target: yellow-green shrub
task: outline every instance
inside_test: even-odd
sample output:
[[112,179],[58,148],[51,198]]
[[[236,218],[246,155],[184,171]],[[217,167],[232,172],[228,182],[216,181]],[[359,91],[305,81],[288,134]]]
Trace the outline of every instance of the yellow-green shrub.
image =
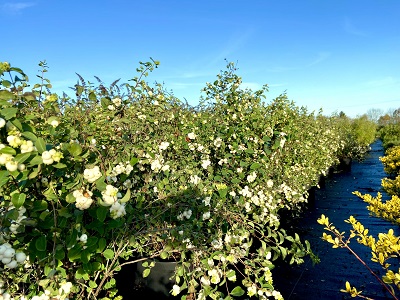
[[389,174],[399,174],[400,170],[400,146],[394,146],[396,147],[389,148],[386,152],[384,157],[380,158],[381,162],[383,163],[385,172]]
[[[378,240],[373,236],[368,234],[369,230],[366,228],[352,216],[344,222],[351,224],[353,228],[350,230],[350,234],[347,238],[344,232],[340,232],[333,224],[329,222],[329,218],[323,215],[318,219],[318,223],[326,227],[324,229],[330,233],[330,234],[323,233],[322,239],[331,244],[333,248],[345,248],[351,252],[371,273],[393,298],[396,299],[395,292],[392,285],[394,284],[397,288],[400,288],[400,269],[394,269],[391,263],[393,258],[400,258],[400,237],[394,235],[393,229],[389,229],[388,233],[378,233]],[[349,245],[351,240],[357,236],[357,242],[371,249],[371,261],[379,263],[386,272],[381,278],[359,257]],[[371,299],[364,296],[354,286],[353,288],[347,280],[346,285],[346,289],[342,289],[341,291],[350,294],[352,298],[359,296],[360,298]]]
[[382,183],[381,184],[386,193],[393,195],[400,196],[400,175],[393,179],[394,180],[387,178],[382,179]]
[[370,205],[366,208],[375,215],[382,218],[395,223],[400,224],[400,209],[399,211],[400,203],[400,198],[393,194],[390,200],[383,202],[382,199],[382,194],[378,193],[376,197],[370,196],[372,195],[366,194],[362,195],[359,191],[353,192],[353,193],[362,199]]

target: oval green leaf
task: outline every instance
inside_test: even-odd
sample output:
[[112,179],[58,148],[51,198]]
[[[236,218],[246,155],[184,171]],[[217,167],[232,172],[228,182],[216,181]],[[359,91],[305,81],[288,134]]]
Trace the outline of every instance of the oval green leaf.
[[109,249],[106,249],[103,253],[104,257],[107,259],[111,259],[114,257],[114,253],[113,250]]

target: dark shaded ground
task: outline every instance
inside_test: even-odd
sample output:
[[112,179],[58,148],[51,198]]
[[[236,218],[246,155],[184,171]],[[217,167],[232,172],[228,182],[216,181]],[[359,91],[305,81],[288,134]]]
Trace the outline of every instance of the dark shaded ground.
[[[391,299],[391,297],[361,263],[345,249],[333,249],[330,244],[321,240],[323,226],[318,224],[317,219],[324,213],[336,227],[341,231],[349,232],[350,225],[344,222],[351,214],[366,227],[374,237],[380,232],[386,232],[391,228],[395,229],[395,234],[399,233],[399,227],[381,219],[371,216],[366,208],[367,204],[351,193],[357,190],[364,194],[368,193],[376,197],[378,191],[382,192],[384,200],[389,197],[381,191],[381,179],[386,177],[379,157],[384,155],[381,142],[377,141],[372,146],[372,150],[363,162],[353,162],[350,171],[334,174],[325,180],[324,187],[315,191],[315,200],[303,214],[302,218],[296,221],[297,231],[302,233],[302,238],[309,240],[315,253],[319,256],[321,262],[314,266],[309,258],[301,266],[294,266],[282,265],[273,270],[275,286],[282,294],[286,300],[303,299],[344,299],[351,298],[339,290],[344,289],[346,280],[358,289],[363,291],[363,295],[376,299]],[[370,249],[359,244],[353,239],[350,246],[373,270],[382,275],[382,271],[379,265],[370,261]]]
[[[315,190],[315,198],[300,218],[289,222],[301,236],[303,240],[309,240],[314,251],[320,257],[321,262],[314,266],[309,258],[301,266],[290,266],[284,263],[273,270],[273,275],[275,286],[282,294],[286,300],[303,299],[307,300],[334,299],[350,299],[349,295],[339,291],[345,287],[346,279],[359,290],[363,290],[363,295],[376,299],[391,299],[389,294],[383,290],[381,286],[363,265],[345,249],[333,249],[328,243],[321,240],[324,227],[317,223],[317,219],[324,213],[341,231],[349,232],[350,226],[343,221],[351,215],[355,216],[375,237],[380,232],[386,232],[391,228],[395,228],[395,234],[399,234],[398,227],[378,218],[370,216],[366,208],[367,204],[351,193],[357,190],[364,194],[369,193],[375,196],[381,189],[381,179],[386,176],[379,158],[383,153],[382,142],[378,141],[372,145],[372,150],[362,163],[354,161],[350,171],[333,174],[328,178],[320,189]],[[117,280],[121,294],[126,299],[178,299],[181,297],[166,297],[161,294],[152,292],[139,285],[135,285],[132,268],[125,268],[121,271]],[[382,275],[381,269],[376,263],[370,262],[370,252],[368,248],[360,245],[354,240],[350,245],[364,261],[368,263],[378,274]],[[389,198],[383,192],[384,198]]]

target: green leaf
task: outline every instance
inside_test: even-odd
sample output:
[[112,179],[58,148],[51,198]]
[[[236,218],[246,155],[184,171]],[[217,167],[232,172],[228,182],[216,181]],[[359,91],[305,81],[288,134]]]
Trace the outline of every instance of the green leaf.
[[103,252],[105,248],[107,243],[105,238],[100,238],[98,241],[98,247],[97,252],[99,253]]
[[65,168],[68,166],[62,163],[58,163],[54,165],[53,166],[53,167],[59,169]]
[[228,189],[226,188],[224,189],[219,189],[218,191],[220,198],[224,198],[222,199],[226,198],[227,193]]
[[131,194],[130,189],[128,188],[126,193],[122,199],[121,198],[120,203],[124,203],[130,200]]
[[104,257],[107,259],[111,259],[114,257],[114,253],[113,250],[109,249],[106,249],[103,253]]
[[39,137],[35,142],[35,145],[39,153],[42,154],[45,150],[46,152],[46,144],[43,138]]
[[50,267],[49,266],[45,266],[44,269],[44,275],[49,278],[50,277],[52,277],[48,275],[50,275],[51,272],[52,274],[53,269]]
[[12,209],[6,213],[5,218],[8,219],[14,220],[14,221],[18,219],[19,218],[19,214],[18,210],[14,208],[15,209]]
[[15,156],[15,161],[16,161],[21,164],[27,160],[31,155],[31,153],[22,153]]
[[60,248],[61,249],[57,249],[55,253],[55,258],[59,260],[63,260],[65,258],[65,254],[64,249]]
[[103,191],[106,190],[107,183],[105,182],[106,176],[102,175],[104,176],[101,176],[100,178],[95,181],[96,187],[99,191]]
[[140,160],[138,158],[134,157],[130,160],[131,167],[132,165],[133,167],[136,163],[137,165],[137,162]]
[[58,212],[57,210],[59,216],[62,217],[68,218],[72,216],[72,214],[71,214],[69,209],[67,207],[63,207],[59,209],[58,208]]
[[241,182],[241,180],[236,178],[234,178],[230,181],[234,184],[236,184]]
[[14,98],[14,94],[6,90],[0,90],[0,100],[12,100]]
[[81,254],[81,259],[84,264],[87,264],[89,262],[90,258],[90,252],[86,249],[82,251]]
[[235,297],[239,297],[243,295],[244,295],[245,291],[239,286],[237,286],[231,291],[231,295]]
[[68,257],[70,261],[74,261],[78,259],[80,259],[81,255],[82,249],[80,246],[76,246],[72,248],[68,251]]
[[89,274],[82,269],[84,268],[80,268],[76,271],[75,275],[76,279],[81,279],[83,278],[85,280],[89,280]]
[[240,166],[242,167],[246,167],[248,164],[244,161],[240,161]]
[[49,187],[49,188],[44,191],[43,194],[47,199],[52,200],[57,200],[58,198],[57,194],[55,193],[54,188]]
[[7,80],[2,80],[1,84],[5,87],[7,88],[11,86],[11,82]]
[[149,267],[148,269],[144,269],[143,272],[142,277],[143,275],[143,279],[144,278],[148,277],[151,271],[151,270]]
[[11,200],[13,204],[17,209],[21,207],[24,203],[26,198],[26,194],[22,193],[14,193],[11,198]]
[[36,239],[35,244],[36,249],[39,251],[44,251],[46,250],[47,240],[46,242],[46,237],[44,236],[40,236],[40,237]]
[[223,181],[221,176],[218,175],[214,177],[214,180],[220,182],[222,182]]
[[97,271],[101,269],[102,269],[102,264],[99,262],[93,262],[92,261],[91,266],[92,271]]
[[168,257],[168,253],[164,251],[160,253],[160,258],[163,259],[167,259]]
[[17,112],[18,112],[18,109],[13,107],[8,107],[10,108],[5,108],[1,110],[0,109],[0,114],[5,118],[3,119],[9,120],[15,117]]
[[33,101],[37,99],[36,98],[34,94],[32,93],[24,93],[23,97],[27,100],[29,101]]
[[96,95],[93,91],[89,93],[89,100],[93,101],[97,100],[97,96]]
[[91,280],[89,282],[89,287],[94,288],[96,288],[98,286],[97,283]]
[[23,70],[17,67],[12,67],[11,66],[10,71],[14,71],[24,76],[24,78],[25,76],[27,81],[27,77],[26,75],[23,71]]
[[24,130],[23,129],[21,122],[17,119],[15,119],[10,122],[20,131]]
[[[38,155],[39,156],[35,156],[30,162],[29,165],[32,166],[39,165],[43,163],[43,161],[42,157]],[[37,176],[36,174],[35,178]]]
[[66,202],[69,203],[73,203],[77,200],[76,199],[73,195],[73,193],[69,193],[66,197]]
[[103,206],[99,206],[96,211],[96,214],[97,218],[100,222],[104,222],[104,220],[105,220],[108,213],[109,209]]
[[9,171],[5,170],[1,171],[0,172],[0,187],[7,183],[9,179]]
[[287,249],[281,246],[278,246],[282,255],[282,258],[285,259],[287,255]]
[[24,131],[21,135],[26,138],[32,141],[32,142],[36,142],[37,138],[36,135],[31,132],[27,131],[25,133]]
[[93,236],[94,237],[90,237],[87,239],[86,246],[88,248],[89,248],[95,245],[97,245],[98,239],[97,237]]
[[16,152],[14,148],[7,146],[3,147],[1,150],[0,148],[0,153],[8,154],[12,155],[16,155]]
[[48,203],[46,201],[42,200],[38,200],[33,202],[33,211],[35,212],[42,211],[48,209]]
[[81,154],[82,152],[82,147],[77,143],[71,143],[69,146],[68,150],[71,155],[73,156],[77,156]]
[[107,108],[109,104],[110,106],[111,102],[108,98],[103,97],[102,99],[101,97],[101,105],[103,108]]
[[254,162],[256,163],[253,163],[250,167],[251,170],[254,170],[260,168],[262,165],[260,163]]
[[29,179],[33,179],[33,178],[37,177],[40,171],[40,170],[39,166],[38,168],[34,169],[33,170],[29,175],[28,177]]
[[44,221],[46,218],[50,213],[49,211],[44,211],[39,215],[39,219],[42,221]]

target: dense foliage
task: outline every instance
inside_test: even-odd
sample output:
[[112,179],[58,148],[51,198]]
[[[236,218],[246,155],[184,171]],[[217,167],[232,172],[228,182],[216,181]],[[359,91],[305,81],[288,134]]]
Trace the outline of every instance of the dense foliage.
[[369,151],[370,145],[376,138],[377,124],[370,120],[368,118],[365,114],[355,119],[352,119],[343,114],[331,116],[335,119],[336,126],[338,127],[338,131],[340,135],[340,139],[343,144],[343,148],[339,154],[339,158],[343,159],[347,158],[361,160],[365,155]]
[[379,128],[378,132],[379,138],[383,141],[384,149],[388,149],[394,146],[400,146],[400,109],[398,109],[393,111],[393,113],[384,115],[379,118]]
[[[41,62],[40,82],[31,87],[23,70],[1,62],[0,117],[0,289],[3,299],[119,299],[114,276],[124,265],[149,259],[175,259],[178,263],[172,295],[190,295],[198,299],[228,299],[245,294],[263,299],[270,298],[281,299],[280,293],[274,289],[271,269],[278,258],[294,263],[302,263],[305,255],[312,255],[309,243],[301,240],[297,234],[290,235],[281,227],[280,214],[282,210],[295,212],[307,199],[309,187],[317,185],[320,177],[343,156],[356,156],[366,148],[369,137],[349,138],[362,133],[363,120],[358,124],[350,120],[344,125],[336,118],[308,112],[305,108],[299,108],[283,94],[268,104],[264,102],[267,86],[257,92],[241,88],[241,81],[232,63],[211,83],[207,83],[200,106],[191,107],[167,92],[161,84],[149,85],[143,78],[158,65],[158,61],[139,63],[138,76],[126,83],[113,82],[108,88],[98,77],[96,86],[80,77],[74,88],[75,98],[53,94],[50,81],[46,78],[47,66]],[[151,265],[146,261],[144,276],[151,272]]]

